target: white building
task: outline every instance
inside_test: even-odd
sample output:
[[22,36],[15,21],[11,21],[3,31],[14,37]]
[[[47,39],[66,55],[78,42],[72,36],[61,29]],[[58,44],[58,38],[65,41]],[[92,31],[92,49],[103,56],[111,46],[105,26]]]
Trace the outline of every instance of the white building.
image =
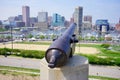
[[77,25],[76,32],[75,30],[76,34],[81,34],[82,32],[82,24],[83,12],[83,7],[82,7],[78,6],[80,7],[75,8],[74,15],[73,13],[74,21]]
[[38,22],[48,22],[48,12],[39,12],[38,15]]

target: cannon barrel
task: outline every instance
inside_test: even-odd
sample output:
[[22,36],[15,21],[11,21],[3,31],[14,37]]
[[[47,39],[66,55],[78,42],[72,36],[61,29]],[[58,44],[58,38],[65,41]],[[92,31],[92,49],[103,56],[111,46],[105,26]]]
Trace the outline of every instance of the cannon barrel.
[[69,28],[61,35],[63,36],[57,37],[59,38],[53,41],[53,42],[47,50],[45,54],[45,58],[48,63],[48,67],[52,68],[57,67],[59,67],[65,65],[65,64],[69,58],[70,57],[72,57],[73,52],[71,48],[71,43],[75,43],[79,41],[74,38],[73,39],[74,35],[75,37],[74,32],[76,25],[74,22],[73,24],[71,24]]

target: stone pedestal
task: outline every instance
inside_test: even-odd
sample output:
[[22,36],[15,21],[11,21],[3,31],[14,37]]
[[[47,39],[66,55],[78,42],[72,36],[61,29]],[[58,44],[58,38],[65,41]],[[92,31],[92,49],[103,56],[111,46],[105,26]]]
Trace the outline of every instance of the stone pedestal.
[[68,62],[62,67],[58,68],[54,68],[52,69],[48,67],[48,63],[46,61],[44,57],[40,62],[40,80],[88,80],[88,72],[89,74],[88,70],[89,72],[88,68],[89,69],[88,65],[89,67],[88,61],[85,57],[81,56],[76,56],[76,55],[74,56],[68,60]]

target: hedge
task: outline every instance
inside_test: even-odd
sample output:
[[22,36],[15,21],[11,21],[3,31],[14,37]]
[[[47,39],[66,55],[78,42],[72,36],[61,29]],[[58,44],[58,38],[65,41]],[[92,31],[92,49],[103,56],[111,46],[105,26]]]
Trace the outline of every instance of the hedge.
[[26,50],[14,49],[4,48],[0,48],[0,55],[10,55],[7,53],[10,53],[12,55],[19,56],[27,58],[35,58],[40,59],[44,57],[45,53],[44,51],[30,50]]
[[110,44],[102,44],[101,47],[105,48],[109,48],[110,46]]
[[90,64],[104,65],[109,65],[116,66],[120,66],[120,58],[116,58],[108,57],[100,57],[96,55],[91,55],[81,54],[79,54],[88,58]]

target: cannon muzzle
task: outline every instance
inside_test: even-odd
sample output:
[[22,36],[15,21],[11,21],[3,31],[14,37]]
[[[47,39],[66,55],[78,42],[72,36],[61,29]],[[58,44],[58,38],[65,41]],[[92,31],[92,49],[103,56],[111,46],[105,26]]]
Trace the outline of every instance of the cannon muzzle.
[[65,64],[66,56],[63,52],[57,49],[52,49],[48,50],[46,57],[48,58],[46,58],[48,63],[48,67],[52,68],[57,67],[59,67],[62,63],[62,65]]

